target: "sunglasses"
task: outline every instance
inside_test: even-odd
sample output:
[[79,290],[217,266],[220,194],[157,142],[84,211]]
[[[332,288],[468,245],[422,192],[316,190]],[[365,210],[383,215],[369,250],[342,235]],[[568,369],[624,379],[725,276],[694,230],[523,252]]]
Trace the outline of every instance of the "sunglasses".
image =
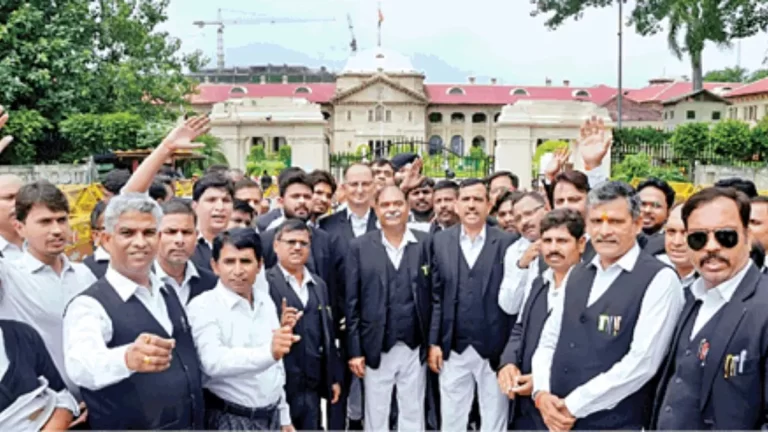
[[739,240],[739,233],[734,229],[718,229],[720,230],[708,231],[697,231],[688,233],[687,238],[687,244],[691,250],[698,251],[705,247],[709,239],[709,234],[712,233],[716,241],[723,247],[727,249],[731,249],[737,245]]

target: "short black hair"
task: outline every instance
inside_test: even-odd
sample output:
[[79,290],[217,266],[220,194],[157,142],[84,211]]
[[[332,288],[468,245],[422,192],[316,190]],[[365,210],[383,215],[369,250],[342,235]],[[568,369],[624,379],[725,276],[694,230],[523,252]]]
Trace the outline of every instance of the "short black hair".
[[580,171],[576,170],[569,170],[558,173],[555,177],[552,186],[552,191],[560,183],[567,183],[572,185],[578,191],[586,194],[590,191],[590,187],[588,177]]
[[311,181],[309,176],[302,170],[302,171],[291,172],[291,173],[281,178],[278,185],[279,189],[279,193],[281,197],[284,197],[287,190],[290,186],[298,184],[306,186],[311,192],[313,189],[313,184]]
[[483,185],[486,189],[486,199],[489,199],[489,195],[486,183],[482,180],[477,178],[468,178],[463,180],[462,180],[459,185],[459,190],[478,185]]
[[280,240],[282,237],[283,233],[296,232],[298,231],[307,232],[311,238],[312,233],[310,229],[305,222],[295,218],[290,218],[281,223],[276,229],[275,235],[275,239]]
[[208,167],[205,171],[204,175],[215,173],[224,174],[224,175],[228,174],[229,170],[229,166],[225,164],[213,164]]
[[751,210],[751,204],[749,199],[746,194],[733,187],[708,187],[696,193],[689,198],[683,206],[682,213],[682,217],[686,230],[688,227],[688,221],[691,214],[697,209],[703,205],[720,198],[730,199],[737,205],[741,222],[744,228],[749,227],[749,222]]
[[281,171],[277,177],[277,184],[279,185],[285,177],[293,175],[295,173],[305,173],[305,172],[302,168],[298,167],[287,167]]
[[429,188],[434,189],[435,185],[435,180],[429,177],[424,177],[423,180],[413,189]]
[[655,188],[659,190],[664,194],[667,206],[667,209],[670,209],[674,203],[676,193],[667,182],[661,179],[653,177],[651,177],[641,182],[637,187],[636,192],[638,193],[645,188],[651,187]]
[[759,196],[755,185],[752,181],[736,177],[732,178],[722,179],[716,182],[713,186],[723,188],[727,187],[734,188],[740,191],[746,195],[749,199]]
[[496,179],[501,177],[505,177],[509,178],[513,186],[517,189],[519,186],[519,180],[518,176],[509,171],[495,171],[492,175],[488,176],[485,182],[487,187],[490,188],[491,183]]
[[329,185],[331,189],[331,194],[335,193],[337,189],[337,184],[334,178],[328,171],[320,170],[313,170],[309,175],[310,180],[312,184],[312,188],[321,183],[325,183]]
[[98,220],[103,214],[107,204],[105,200],[97,202],[90,215],[90,225],[91,229],[95,229],[99,228],[98,224]]
[[194,183],[192,198],[196,203],[208,189],[223,189],[234,199],[234,189],[231,181],[223,174],[214,172],[203,176]]
[[526,193],[521,191],[505,191],[497,200],[492,210],[492,213],[497,214],[502,204],[506,202],[510,202],[513,207],[520,199],[526,195]]
[[245,177],[234,184],[234,189],[233,189],[235,193],[240,190],[245,189],[256,188],[262,190],[259,184],[249,178]]
[[371,162],[370,166],[373,167],[389,166],[393,171],[394,173],[395,169],[395,168],[391,161],[387,159],[383,158],[378,158]]
[[179,198],[171,198],[171,199],[163,203],[161,207],[164,216],[177,214],[184,215],[188,215],[193,217],[196,223],[197,219],[197,216],[191,205],[187,200]]
[[225,245],[230,245],[239,250],[246,249],[253,249],[256,259],[261,261],[263,257],[263,251],[260,237],[253,228],[234,228],[225,231],[217,235],[213,240],[212,257],[214,261],[218,262],[221,255],[221,251]]
[[21,222],[25,222],[32,208],[36,205],[43,205],[53,212],[64,212],[69,213],[69,203],[64,193],[51,183],[46,180],[39,180],[24,185],[20,188],[15,200],[15,206],[16,218]]
[[148,192],[150,197],[157,201],[165,201],[168,197],[168,192],[165,186],[162,182],[156,180],[151,183]]
[[156,175],[154,180],[168,186],[173,186],[173,179],[167,175],[159,174],[157,175]]
[[564,208],[553,210],[544,215],[540,223],[540,233],[542,234],[551,229],[565,226],[571,235],[578,240],[584,235],[585,227],[585,222],[582,216],[579,212],[572,209]]
[[131,174],[128,170],[124,169],[113,169],[107,173],[102,183],[103,187],[108,191],[114,195],[118,195],[129,180],[131,176]]
[[436,192],[440,190],[449,189],[453,190],[454,192],[458,194],[459,186],[457,183],[451,180],[441,180],[437,182],[436,183],[432,191]]
[[523,195],[519,196],[513,205],[515,205],[519,202],[525,198],[530,198],[535,201],[544,206],[548,205],[547,204],[546,198],[539,193],[534,191],[527,191],[529,192],[524,192]]
[[249,214],[253,217],[253,209],[248,202],[242,200],[236,199],[234,199],[233,204],[233,211],[237,211]]

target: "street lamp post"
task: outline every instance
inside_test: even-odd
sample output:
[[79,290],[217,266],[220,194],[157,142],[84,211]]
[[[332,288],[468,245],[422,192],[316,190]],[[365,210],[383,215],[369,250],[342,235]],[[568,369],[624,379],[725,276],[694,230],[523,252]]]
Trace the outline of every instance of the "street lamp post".
[[618,0],[618,8],[619,12],[618,21],[618,85],[617,108],[617,128],[621,130],[622,124],[622,115],[623,89],[622,81],[623,69],[623,0]]

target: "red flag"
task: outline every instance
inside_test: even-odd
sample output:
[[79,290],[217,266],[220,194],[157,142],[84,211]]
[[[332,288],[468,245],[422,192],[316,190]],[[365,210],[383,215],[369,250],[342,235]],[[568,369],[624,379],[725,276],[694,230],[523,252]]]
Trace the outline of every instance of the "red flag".
[[381,9],[379,7],[378,12],[378,25],[381,25],[384,19]]

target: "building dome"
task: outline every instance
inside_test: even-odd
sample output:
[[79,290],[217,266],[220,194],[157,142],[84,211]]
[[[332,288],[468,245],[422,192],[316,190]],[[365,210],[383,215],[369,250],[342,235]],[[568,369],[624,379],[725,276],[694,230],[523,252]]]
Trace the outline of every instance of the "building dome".
[[341,73],[375,73],[380,70],[391,73],[419,73],[413,66],[408,57],[394,51],[378,47],[364,50],[350,57]]

